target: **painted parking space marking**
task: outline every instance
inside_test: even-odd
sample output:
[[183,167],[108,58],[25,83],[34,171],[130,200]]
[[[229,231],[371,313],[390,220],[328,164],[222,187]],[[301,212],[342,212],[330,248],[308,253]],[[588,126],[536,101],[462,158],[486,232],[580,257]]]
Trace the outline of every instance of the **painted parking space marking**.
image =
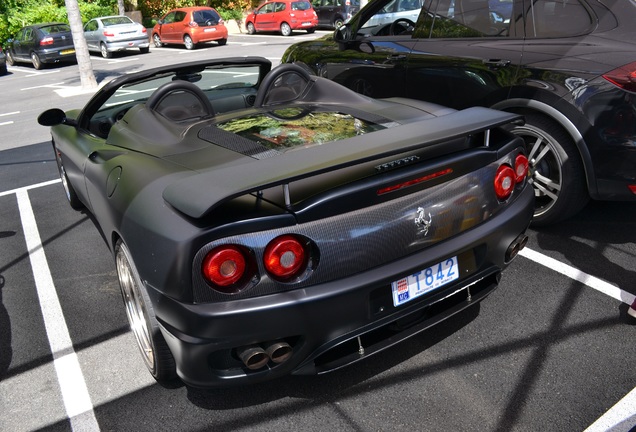
[[[2,120],[2,117],[6,117],[14,115],[20,114],[20,111],[13,111],[15,112],[4,113],[0,113],[0,120]],[[0,126],[2,126],[14,124],[14,121],[10,120],[8,121],[0,121]]]
[[627,304],[631,304],[634,300],[635,296],[613,285],[593,276],[587,274],[573,267],[540,253],[524,247],[519,254],[561,274],[566,276],[615,299]]
[[27,248],[34,278],[48,340],[53,357],[53,363],[62,395],[63,402],[73,431],[100,431],[99,426],[96,419],[91,401],[77,355],[74,349],[45,254],[28,194],[28,187],[15,191],[16,195]]

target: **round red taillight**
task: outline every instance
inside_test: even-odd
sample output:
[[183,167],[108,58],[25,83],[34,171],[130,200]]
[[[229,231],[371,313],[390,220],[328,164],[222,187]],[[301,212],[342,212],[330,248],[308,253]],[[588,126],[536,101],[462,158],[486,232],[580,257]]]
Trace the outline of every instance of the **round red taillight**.
[[267,245],[264,255],[264,265],[266,270],[276,279],[290,279],[298,275],[306,269],[308,255],[303,241],[292,235],[284,235],[274,239]]
[[515,171],[516,177],[515,179],[516,183],[521,183],[527,176],[529,168],[529,163],[527,158],[524,154],[519,154],[515,159]]
[[[241,280],[245,274],[247,265],[245,255],[239,247],[232,245],[224,245],[211,250],[205,257],[202,266],[203,274],[207,281],[219,287],[229,287]],[[231,292],[235,290],[221,290]]]
[[516,174],[512,167],[506,164],[499,167],[496,173],[494,181],[494,187],[496,195],[499,200],[504,200],[510,197],[514,188],[516,184]]

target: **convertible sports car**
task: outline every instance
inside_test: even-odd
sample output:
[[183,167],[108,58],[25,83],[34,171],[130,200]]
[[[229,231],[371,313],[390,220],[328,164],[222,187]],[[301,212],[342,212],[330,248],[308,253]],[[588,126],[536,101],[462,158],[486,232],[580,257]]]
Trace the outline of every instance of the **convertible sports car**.
[[522,141],[501,126],[522,121],[518,115],[476,107],[460,111],[406,98],[374,100],[290,64],[272,69],[268,59],[251,57],[212,60],[164,67],[123,76],[103,86],[81,111],[46,110],[38,122],[51,128],[53,146],[66,195],[73,208],[90,210],[113,254],[129,321],[148,369],[159,382],[179,377],[191,387],[209,387],[251,383],[290,374],[319,374],[351,364],[391,346],[479,302],[497,287],[503,270],[527,242],[525,232],[533,213],[533,192],[527,181],[528,162]]

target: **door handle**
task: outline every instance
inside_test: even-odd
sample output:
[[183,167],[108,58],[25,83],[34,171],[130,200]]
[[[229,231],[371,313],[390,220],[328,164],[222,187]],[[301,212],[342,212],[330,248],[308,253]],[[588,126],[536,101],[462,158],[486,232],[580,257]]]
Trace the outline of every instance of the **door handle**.
[[406,54],[391,54],[387,56],[387,60],[391,61],[404,60],[407,58]]
[[490,59],[486,60],[483,60],[483,64],[484,64],[490,67],[497,68],[505,67],[509,65],[510,65],[511,61],[510,60],[500,59]]

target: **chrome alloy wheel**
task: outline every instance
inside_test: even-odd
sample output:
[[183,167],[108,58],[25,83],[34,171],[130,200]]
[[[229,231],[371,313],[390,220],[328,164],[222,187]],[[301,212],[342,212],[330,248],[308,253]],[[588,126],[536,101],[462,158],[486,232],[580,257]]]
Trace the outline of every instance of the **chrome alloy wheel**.
[[136,271],[131,264],[130,254],[126,246],[121,244],[117,250],[116,257],[116,268],[127,315],[131,329],[135,337],[145,363],[148,368],[151,372],[156,369],[155,360],[155,353],[153,347],[143,295],[140,289],[140,281]]
[[540,216],[550,211],[557,201],[562,190],[563,178],[562,173],[563,161],[556,149],[553,140],[542,131],[530,125],[515,128],[515,134],[522,136],[526,144],[528,153],[530,181],[534,189],[535,197],[535,216]]

